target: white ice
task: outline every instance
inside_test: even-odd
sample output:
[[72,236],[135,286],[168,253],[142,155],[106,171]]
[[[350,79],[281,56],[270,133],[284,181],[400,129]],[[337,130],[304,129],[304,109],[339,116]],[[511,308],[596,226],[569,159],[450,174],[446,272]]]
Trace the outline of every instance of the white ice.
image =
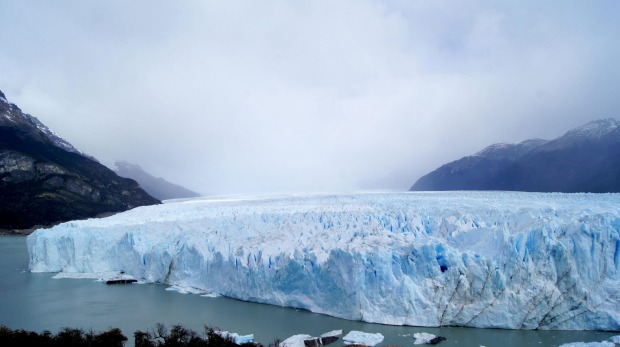
[[27,237],[31,272],[58,272],[64,276],[102,278],[99,274],[122,271],[145,282],[161,283],[213,293],[244,300],[305,309],[342,318],[387,324],[425,326],[461,326],[518,329],[539,329],[620,330],[620,194],[557,194],[502,192],[435,192],[333,194],[191,199],[135,209],[105,218],[67,222],[48,229],[40,229]]
[[602,342],[576,342],[564,344],[560,345],[560,347],[613,347],[617,346],[613,343],[608,341],[604,341]]
[[320,337],[334,337],[342,335],[343,331],[344,330],[341,329],[337,330],[333,330],[320,335]]
[[366,346],[375,346],[383,341],[384,337],[381,333],[368,333],[354,330],[349,332],[343,337],[343,341],[345,345],[350,344],[360,344]]
[[311,335],[303,334],[298,334],[290,337],[281,342],[278,346],[279,347],[305,347],[304,340],[309,339],[313,338],[312,337]]
[[414,333],[414,339],[415,337],[414,344],[417,345],[422,344],[426,344],[431,343],[429,342],[437,336],[429,333],[421,332],[423,333]]

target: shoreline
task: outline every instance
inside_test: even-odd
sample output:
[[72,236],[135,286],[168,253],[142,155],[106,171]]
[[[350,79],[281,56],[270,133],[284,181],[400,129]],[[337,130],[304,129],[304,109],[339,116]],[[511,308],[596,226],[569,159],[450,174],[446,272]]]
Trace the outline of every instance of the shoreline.
[[19,229],[0,229],[0,236],[27,236],[31,234],[36,230],[38,229],[45,228],[43,227],[39,228]]
[[[36,225],[29,228],[20,229],[10,228],[8,229],[4,228],[0,228],[0,236],[27,236],[31,234],[35,231],[39,229],[48,229],[60,224],[67,222],[80,220],[79,218],[74,220],[60,221],[52,224],[46,225]],[[83,219],[83,220],[90,219],[99,219],[108,217],[116,214],[120,212],[105,212],[97,215],[93,217]]]

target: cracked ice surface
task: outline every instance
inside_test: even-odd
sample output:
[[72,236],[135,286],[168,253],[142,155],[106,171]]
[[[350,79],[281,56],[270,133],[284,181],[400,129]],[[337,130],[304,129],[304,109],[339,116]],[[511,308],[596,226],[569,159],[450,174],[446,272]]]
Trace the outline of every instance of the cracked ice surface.
[[299,308],[349,319],[388,324],[426,326],[448,325],[521,329],[569,329],[620,330],[620,194],[573,194],[494,192],[411,192],[273,196],[253,197],[245,199],[203,198],[168,202],[161,205],[137,208],[105,218],[69,222],[35,232],[27,238],[32,272],[62,272],[65,276],[121,271],[147,282],[164,283],[245,300]]

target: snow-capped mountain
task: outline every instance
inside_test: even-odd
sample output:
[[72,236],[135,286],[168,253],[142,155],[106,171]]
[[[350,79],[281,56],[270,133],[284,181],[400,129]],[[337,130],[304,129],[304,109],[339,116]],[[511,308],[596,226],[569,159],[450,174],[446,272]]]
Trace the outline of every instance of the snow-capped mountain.
[[432,190],[500,190],[554,192],[620,192],[620,122],[612,118],[594,121],[569,131],[565,135],[550,141],[538,139],[529,140],[516,144],[496,144],[488,147],[472,156],[468,156],[447,164],[422,177],[410,189],[415,191]]
[[160,200],[164,200],[182,198],[187,198],[198,197],[201,195],[182,186],[169,182],[162,178],[153,176],[143,170],[139,165],[130,163],[126,161],[117,161],[115,164],[116,168],[115,172],[122,177],[130,178],[138,182],[143,189],[152,196]]
[[120,212],[137,206],[160,203],[159,201],[145,193],[135,181],[117,176],[114,172],[81,152],[48,128],[36,118],[24,113],[15,105],[7,101],[5,95],[0,91],[0,197],[0,230],[28,229],[37,226],[47,226],[74,219],[93,217],[103,213]]
[[582,126],[569,131],[564,135],[545,144],[536,149],[537,151],[546,152],[561,150],[569,150],[573,147],[586,146],[590,143],[594,143],[599,142],[612,145],[620,143],[620,121],[611,118],[593,121]]
[[477,156],[495,160],[517,160],[532,149],[539,147],[548,142],[547,140],[539,139],[530,139],[517,144],[501,143],[489,146],[474,155]]
[[0,118],[0,126],[25,127],[37,128],[40,136],[45,137],[55,145],[69,152],[80,154],[94,160],[97,160],[77,149],[67,141],[46,126],[35,117],[25,113],[14,104],[8,102],[4,94],[0,90],[0,114],[3,114]]
[[489,146],[472,156],[467,156],[453,162],[443,165],[439,168],[421,178],[412,186],[411,190],[486,190],[493,189],[495,182],[501,181],[504,170],[534,148],[536,148],[546,143],[546,140],[538,139],[532,139],[516,144],[512,144],[502,143]]
[[459,326],[528,329],[620,330],[620,208],[620,194],[583,194],[496,192],[412,192],[408,193],[373,193],[213,199],[201,198],[139,208],[102,219],[69,222],[31,234],[27,240],[31,272],[61,272],[63,277],[99,277],[121,271],[147,282],[164,283],[197,291],[211,292],[243,300],[300,308],[348,319],[399,325],[432,326]]
[[603,119],[594,121],[570,131],[562,137],[572,138],[579,137],[584,139],[593,138],[602,138],[607,136],[613,133],[618,131],[620,127],[620,122],[612,118]]

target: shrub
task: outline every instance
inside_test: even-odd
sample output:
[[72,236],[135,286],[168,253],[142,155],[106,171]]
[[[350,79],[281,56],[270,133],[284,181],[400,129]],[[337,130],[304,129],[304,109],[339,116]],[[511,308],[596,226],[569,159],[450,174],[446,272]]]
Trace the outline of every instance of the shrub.
[[[116,327],[98,334],[92,331],[87,332],[74,328],[63,328],[55,335],[48,331],[40,333],[18,329],[14,330],[0,324],[0,346],[7,347],[35,346],[40,347],[123,347],[128,338]],[[148,331],[134,331],[134,337],[135,347],[257,347],[264,347],[260,344],[251,342],[237,345],[233,338],[222,336],[213,328],[205,326],[203,335],[179,325],[173,325],[169,331],[162,323],[158,323]]]
[[122,347],[127,339],[118,328],[112,328],[108,331],[97,334],[91,331],[85,332],[79,329],[71,328],[64,328],[55,335],[46,330],[40,333],[19,329],[13,330],[5,326],[0,326],[0,346],[5,347],[19,347],[26,346],[49,347]]
[[[204,334],[201,335],[196,332],[178,325],[173,325],[169,332],[163,324],[159,323],[150,330],[146,332],[142,331],[137,331],[134,333],[135,347],[239,347],[231,337],[224,337],[217,333],[215,329],[205,326]],[[240,346],[247,347],[262,347],[262,345],[257,343],[245,343]]]

